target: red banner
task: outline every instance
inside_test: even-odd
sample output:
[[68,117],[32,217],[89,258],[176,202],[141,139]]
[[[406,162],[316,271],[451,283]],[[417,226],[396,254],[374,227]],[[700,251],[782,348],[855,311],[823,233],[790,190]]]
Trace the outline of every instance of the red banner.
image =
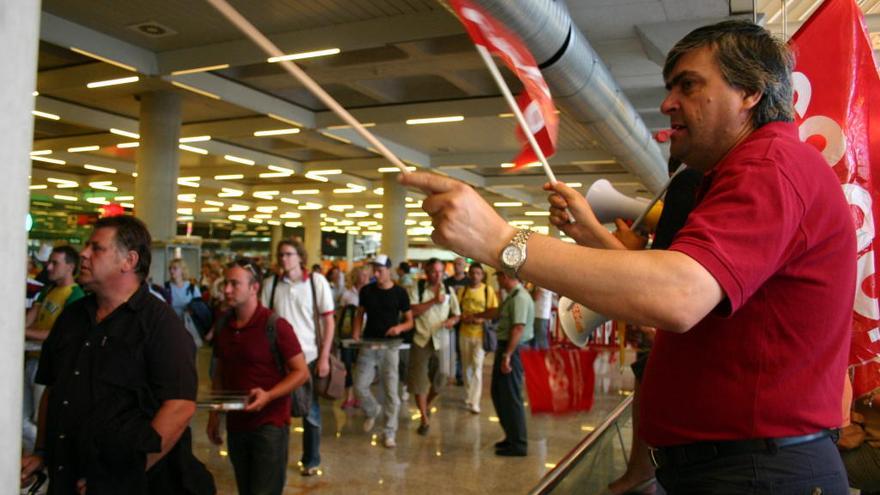
[[[791,39],[797,62],[793,75],[796,117],[802,140],[815,146],[822,154],[839,178],[853,214],[858,244],[858,277],[855,289],[854,328],[850,357],[850,365],[861,365],[880,358],[880,311],[876,253],[880,252],[880,243],[875,232],[875,218],[880,218],[880,203],[875,195],[880,174],[875,174],[871,166],[872,159],[880,161],[880,140],[875,136],[880,130],[880,109],[873,109],[880,86],[870,41],[861,11],[854,0],[826,0]],[[857,397],[880,387],[880,374],[858,373],[853,392]]]
[[595,374],[593,367],[597,354],[594,350],[555,347],[548,350],[520,350],[528,396],[532,413],[553,413],[557,414],[590,410],[593,405]]
[[[492,53],[498,56],[523,84],[525,90],[518,98],[518,105],[524,116],[530,131],[534,136],[545,157],[554,155],[558,131],[559,118],[552,100],[550,91],[532,55],[518,37],[497,21],[467,0],[452,0],[450,2],[474,43],[484,46]],[[519,126],[516,137],[525,145],[514,161],[514,169],[536,161],[537,157]]]

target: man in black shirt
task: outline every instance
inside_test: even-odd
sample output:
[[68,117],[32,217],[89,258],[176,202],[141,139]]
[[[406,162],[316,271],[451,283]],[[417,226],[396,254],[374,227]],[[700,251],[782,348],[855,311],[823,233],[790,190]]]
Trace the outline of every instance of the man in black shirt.
[[[397,339],[402,333],[410,331],[413,327],[413,316],[408,295],[405,289],[392,283],[390,272],[391,262],[386,255],[380,254],[372,262],[376,282],[362,288],[359,295],[359,303],[353,327],[353,340],[369,339],[374,340]],[[384,418],[383,445],[388,448],[396,447],[396,435],[400,402],[398,391],[399,377],[399,351],[396,344],[374,348],[365,347],[360,349],[354,381],[354,387],[367,418],[364,424],[364,431],[370,432],[383,409],[369,390],[378,369],[380,381],[384,394]],[[364,315],[368,318],[364,327]]]
[[99,219],[82,253],[80,284],[93,293],[67,307],[59,317],[43,347],[36,381],[47,386],[40,405],[39,428],[34,455],[22,459],[22,480],[27,479],[46,462],[50,477],[49,494],[118,494],[215,493],[213,478],[191,452],[191,436],[188,424],[195,411],[197,383],[193,342],[169,305],[152,296],[144,282],[151,262],[151,236],[142,222],[134,217],[121,216]]

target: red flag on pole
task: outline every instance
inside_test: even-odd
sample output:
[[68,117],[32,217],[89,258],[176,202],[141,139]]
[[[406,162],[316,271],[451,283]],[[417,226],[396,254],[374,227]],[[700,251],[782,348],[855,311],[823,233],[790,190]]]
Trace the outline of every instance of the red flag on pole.
[[[880,82],[862,13],[854,0],[826,0],[792,38],[790,42],[796,56],[796,66],[793,75],[796,117],[801,140],[813,145],[820,151],[839,178],[853,214],[858,244],[858,273],[854,311],[854,331],[851,346],[850,365],[861,365],[880,358],[880,287],[878,283],[876,254],[880,252],[880,242],[875,232],[875,218],[880,218],[880,202],[877,193],[880,189],[880,171],[875,172],[871,164],[880,160],[880,109],[873,108],[880,90]],[[880,374],[857,373],[853,391],[857,397],[880,387]]]
[[[545,156],[548,157],[554,154],[558,131],[558,118],[549,89],[532,55],[519,38],[496,20],[467,0],[452,0],[450,2],[474,43],[481,45],[503,60],[505,64],[518,78],[524,86],[524,91],[518,98],[518,105],[524,114],[530,131],[534,136]],[[514,169],[539,160],[519,128],[516,135],[523,144],[523,149],[514,161]]]

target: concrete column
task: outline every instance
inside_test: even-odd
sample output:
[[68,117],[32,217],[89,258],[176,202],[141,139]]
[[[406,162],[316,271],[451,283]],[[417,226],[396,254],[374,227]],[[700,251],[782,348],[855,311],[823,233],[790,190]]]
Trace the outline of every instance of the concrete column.
[[406,259],[408,240],[406,233],[407,228],[404,223],[407,211],[405,207],[406,189],[397,180],[397,174],[387,172],[383,177],[383,223],[381,247],[380,252],[387,254],[395,265]]
[[161,241],[171,241],[176,234],[177,182],[179,167],[178,142],[181,123],[181,99],[179,94],[169,91],[159,91],[140,95],[140,145],[138,149],[136,168],[138,176],[135,182],[135,213],[148,227],[154,240]]
[[304,230],[304,241],[309,260],[308,263],[310,267],[313,263],[318,263],[322,260],[321,247],[321,220],[319,211],[315,210],[307,210],[303,212],[302,218]]
[[26,278],[25,269],[27,235],[25,225],[29,202],[29,176],[31,169],[29,154],[32,146],[34,97],[36,79],[40,2],[22,2],[15,0],[0,0],[0,42],[6,51],[5,69],[0,75],[4,91],[0,92],[0,111],[4,117],[0,121],[0,163],[4,164],[4,192],[0,197],[0,223],[3,233],[0,237],[0,255],[8,262],[0,264],[0,279],[8,282],[10,289],[0,301],[0,328],[8,330],[0,333],[0,348],[4,357],[0,361],[0,373],[4,378],[0,383],[0,394],[4,399],[0,405],[0,438],[4,447],[0,451],[0,485],[13,492],[19,484],[21,445],[23,362],[24,292],[19,289]]
[[349,269],[353,266],[354,262],[354,254],[355,236],[351,234],[346,234],[346,259],[347,265]]

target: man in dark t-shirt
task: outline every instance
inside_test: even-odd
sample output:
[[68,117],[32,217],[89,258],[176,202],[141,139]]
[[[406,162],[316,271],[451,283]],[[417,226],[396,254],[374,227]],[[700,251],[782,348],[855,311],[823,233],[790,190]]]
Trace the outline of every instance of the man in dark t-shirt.
[[[363,409],[367,417],[363,426],[365,432],[371,431],[380,413],[384,412],[383,445],[388,448],[396,447],[395,439],[400,401],[398,393],[399,375],[399,353],[398,344],[400,335],[413,329],[413,318],[408,295],[405,289],[394,284],[390,275],[391,260],[385,254],[380,254],[372,262],[376,281],[362,288],[359,295],[359,303],[353,327],[353,338],[357,341],[364,339],[378,341],[375,345],[360,348],[354,380],[354,388]],[[380,406],[369,389],[378,370],[384,393],[384,405]],[[387,345],[382,345],[382,340],[388,340]]]

